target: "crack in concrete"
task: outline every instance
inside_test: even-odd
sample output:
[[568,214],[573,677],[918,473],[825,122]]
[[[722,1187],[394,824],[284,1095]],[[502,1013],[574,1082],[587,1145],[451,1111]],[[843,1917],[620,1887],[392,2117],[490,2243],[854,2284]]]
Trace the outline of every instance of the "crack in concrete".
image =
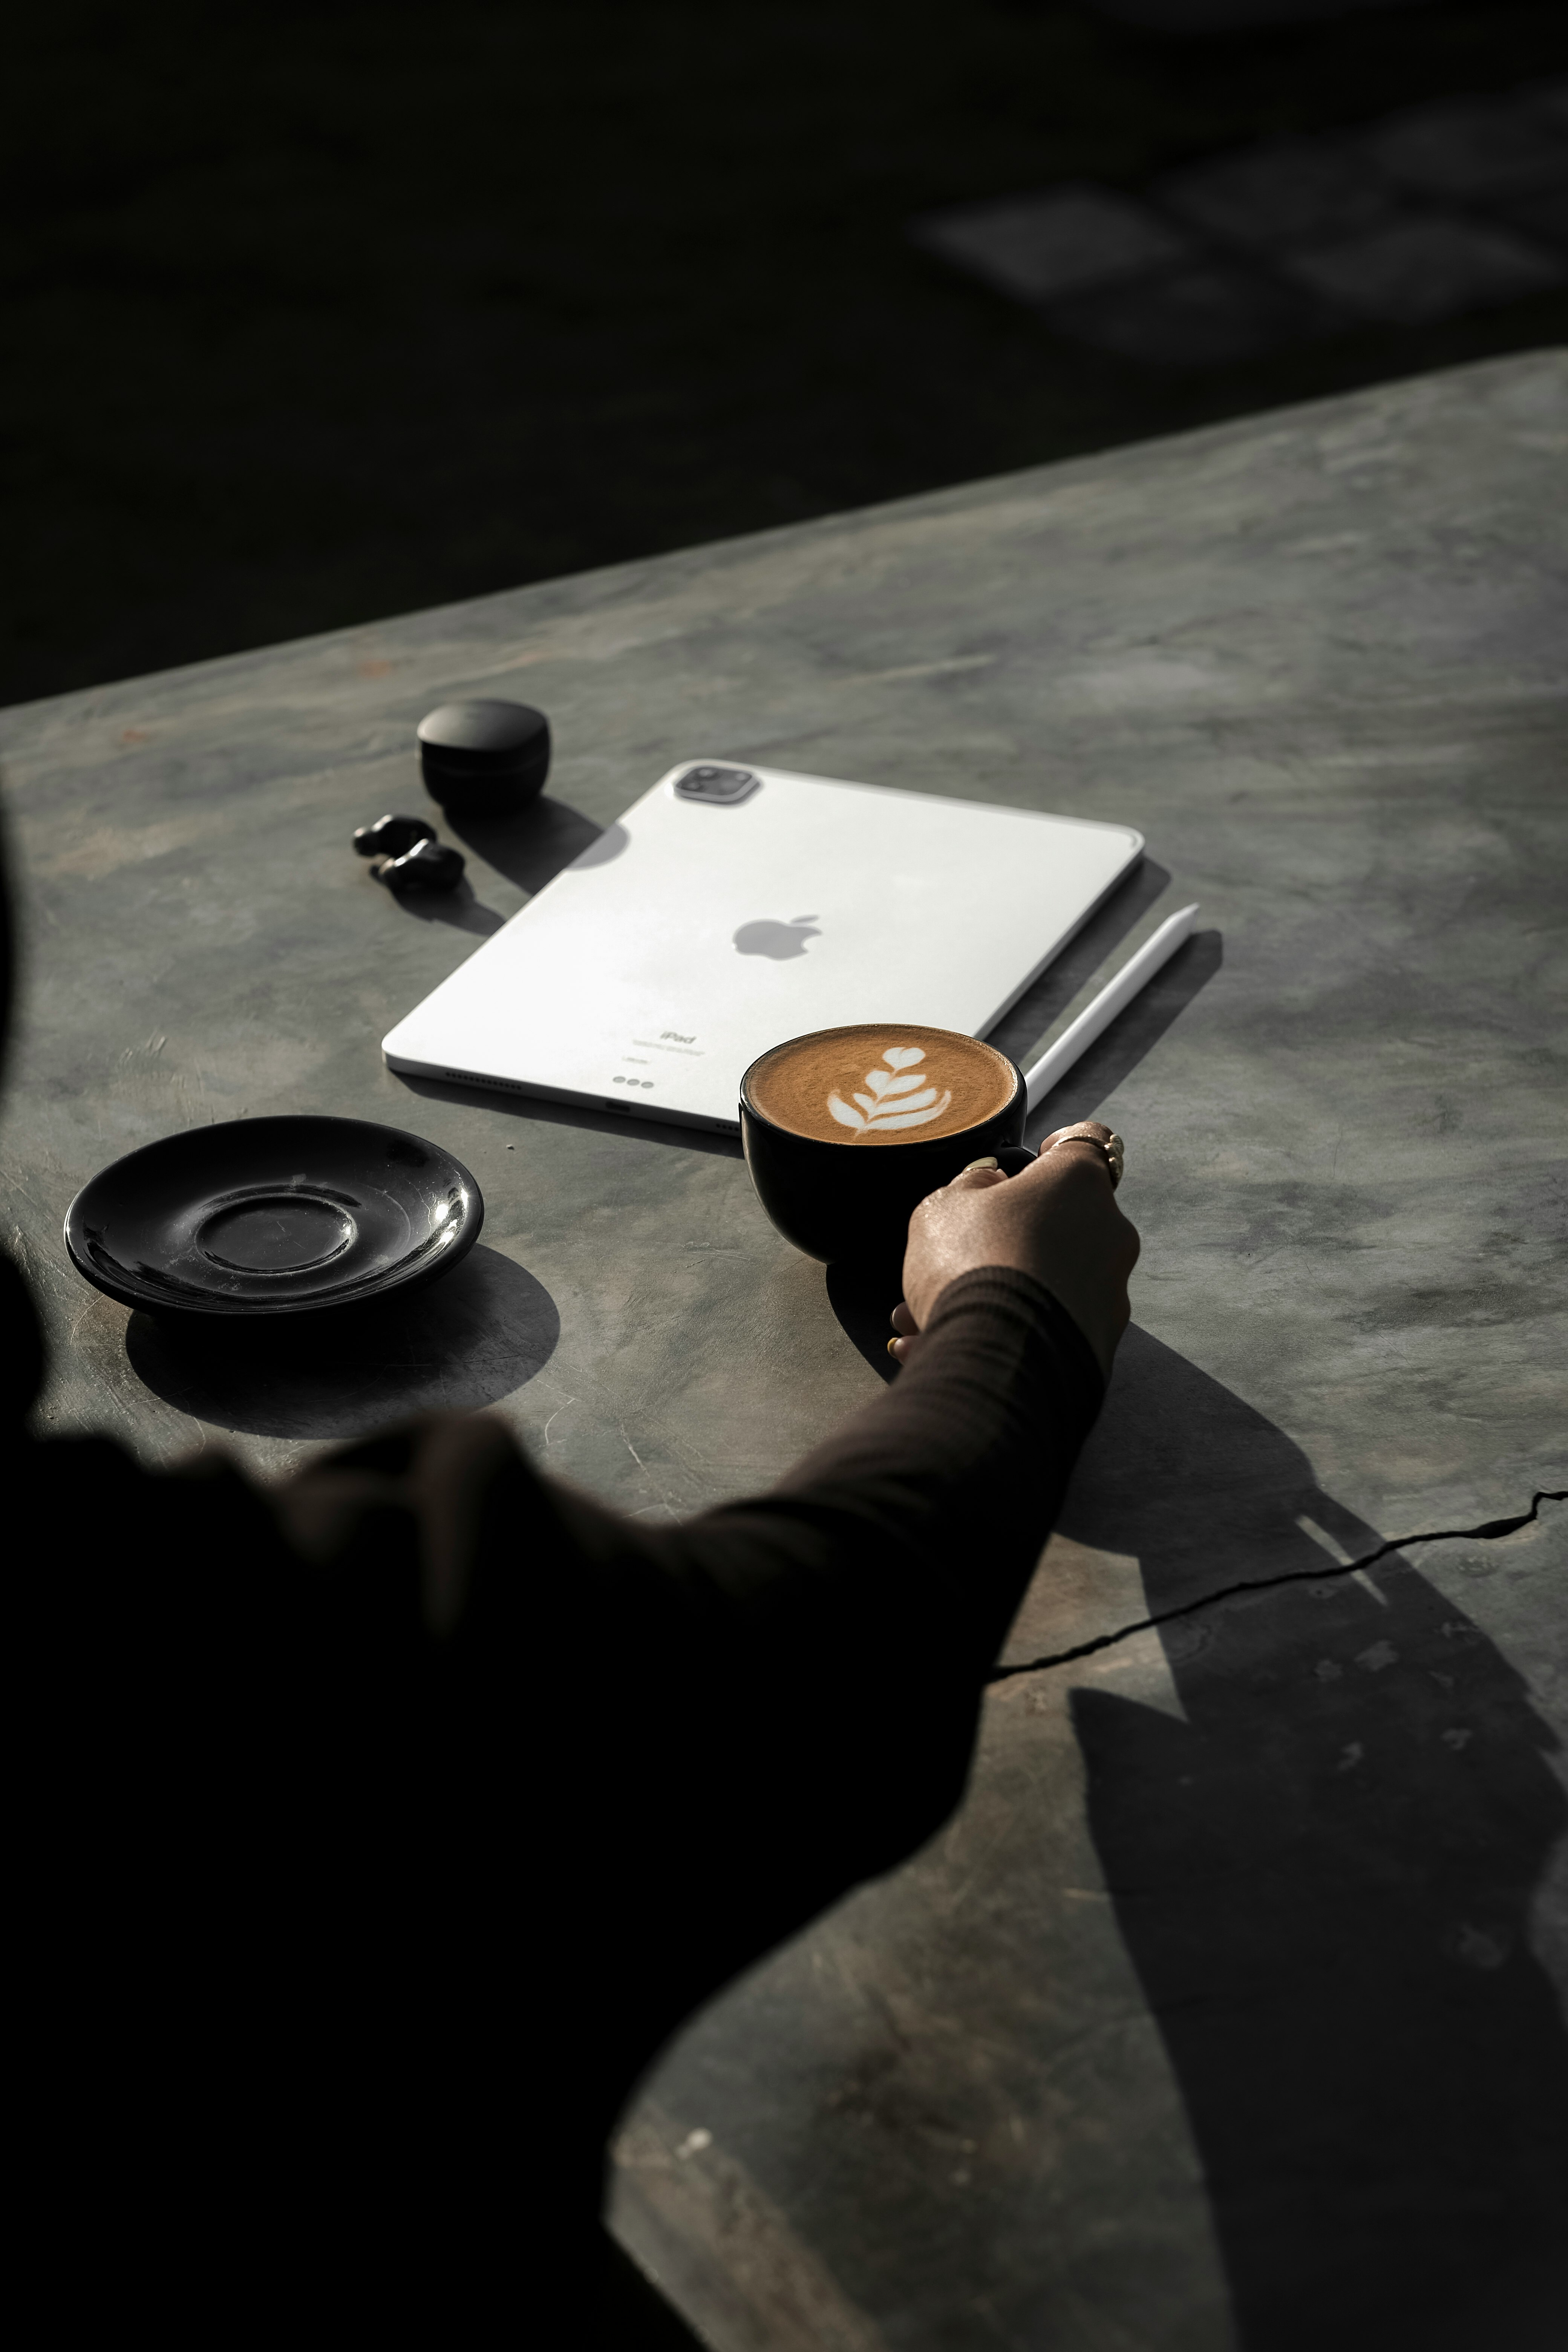
[[1367,1554],[1342,1563],[1289,1571],[1264,1579],[1242,1580],[1203,1595],[1191,1601],[1128,1624],[1068,1649],[995,1669],[986,1679],[989,1685],[1073,1663],[1116,1645],[1137,1634],[1188,1617],[1236,1595],[1356,1576],[1390,1554],[1415,1544],[1455,1539],[1494,1540],[1516,1532],[1537,1520],[1542,1502],[1568,1500],[1568,1490],[1535,1490],[1529,1509],[1516,1516],[1490,1520],[1473,1528],[1420,1532],[1386,1541]]

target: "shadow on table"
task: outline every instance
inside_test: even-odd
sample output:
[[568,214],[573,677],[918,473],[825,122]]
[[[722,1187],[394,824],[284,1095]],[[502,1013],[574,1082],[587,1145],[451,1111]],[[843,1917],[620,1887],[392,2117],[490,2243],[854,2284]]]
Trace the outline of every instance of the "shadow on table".
[[1154,906],[1171,884],[1170,870],[1144,856],[987,1034],[992,1043],[1016,1059],[1025,1060],[1030,1050]]
[[700,1129],[670,1121],[662,1121],[508,1093],[504,1090],[430,1078],[400,1070],[392,1074],[412,1093],[424,1097],[467,1106],[544,1125],[557,1125],[738,1160],[743,1156],[739,1134]]
[[892,1334],[890,1317],[902,1294],[901,1261],[892,1260],[883,1266],[837,1264],[824,1268],[826,1292],[834,1315],[858,1351],[882,1381],[891,1382],[899,1369],[886,1349]]
[[[533,894],[568,865],[581,858],[588,864],[605,864],[620,854],[629,837],[618,823],[604,829],[567,804],[542,794],[525,809],[509,817],[457,819],[443,810],[441,818],[447,833],[511,882]],[[502,929],[506,919],[479,899],[467,875],[452,890],[425,892],[408,889],[394,894],[402,911],[423,921],[445,923],[485,939]]]
[[505,918],[479,900],[466,877],[453,888],[434,893],[411,890],[390,893],[402,912],[426,921],[439,921],[483,938],[491,936],[503,927]]
[[1060,1526],[1081,1542],[1140,1559],[1151,1615],[1243,1580],[1300,1570],[1311,1580],[1219,1604],[1162,1630],[1184,1720],[1096,1689],[1074,1693],[1091,1828],[1121,1927],[1181,2085],[1205,2168],[1244,2352],[1414,2345],[1518,2352],[1555,2342],[1565,2293],[1562,2187],[1568,2163],[1568,2040],[1551,1983],[1526,1944],[1529,1903],[1568,1811],[1546,1757],[1557,1743],[1531,1706],[1526,1684],[1484,1634],[1397,1554],[1360,1577],[1338,1576],[1305,1517],[1355,1559],[1377,1548],[1378,1534],[1320,1490],[1298,1446],[1238,1399],[1147,1335],[1133,1330]]
[[291,1439],[350,1439],[420,1411],[479,1409],[510,1395],[542,1369],[558,1343],[559,1316],[550,1294],[533,1275],[482,1244],[427,1290],[342,1314],[221,1328],[202,1322],[193,1328],[135,1312],[127,1327],[126,1348],[132,1369],[148,1388],[184,1412],[224,1429]]
[[446,819],[447,829],[468,848],[520,887],[534,893],[590,848],[595,854],[584,863],[607,864],[626,847],[629,837],[619,823],[602,829],[581,812],[546,794],[542,794],[512,817]]
[[1124,1082],[1223,965],[1223,934],[1215,929],[1195,932],[1102,1034],[1030,1115],[1026,1136],[1032,1144],[1057,1128],[1099,1115],[1099,1106]]

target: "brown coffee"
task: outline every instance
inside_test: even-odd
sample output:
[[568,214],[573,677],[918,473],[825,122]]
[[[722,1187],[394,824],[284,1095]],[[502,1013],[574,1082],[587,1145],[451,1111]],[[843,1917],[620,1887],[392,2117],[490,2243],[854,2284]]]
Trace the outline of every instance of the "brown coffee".
[[952,1135],[997,1115],[1012,1101],[1018,1082],[1014,1066],[992,1046],[958,1033],[905,1024],[863,1024],[814,1034],[778,1046],[754,1065],[746,1088],[755,1110],[777,1126],[811,1139],[865,1147],[932,1140]]

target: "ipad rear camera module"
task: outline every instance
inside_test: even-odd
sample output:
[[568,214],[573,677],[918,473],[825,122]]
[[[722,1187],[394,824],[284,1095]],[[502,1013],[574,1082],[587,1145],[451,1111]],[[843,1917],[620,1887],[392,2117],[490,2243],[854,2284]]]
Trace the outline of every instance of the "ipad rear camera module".
[[715,805],[734,805],[751,796],[758,789],[759,780],[754,773],[744,769],[704,762],[687,769],[674,785],[676,797]]

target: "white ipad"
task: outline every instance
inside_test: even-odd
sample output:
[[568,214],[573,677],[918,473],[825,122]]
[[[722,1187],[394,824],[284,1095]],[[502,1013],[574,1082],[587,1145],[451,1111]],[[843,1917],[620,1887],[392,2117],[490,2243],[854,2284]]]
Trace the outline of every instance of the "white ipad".
[[819,1027],[890,1019],[985,1034],[1140,856],[1143,839],[1132,828],[723,761],[700,760],[675,767],[388,1034],[383,1048],[392,1068],[605,1109],[734,1131],[741,1075],[767,1046]]

